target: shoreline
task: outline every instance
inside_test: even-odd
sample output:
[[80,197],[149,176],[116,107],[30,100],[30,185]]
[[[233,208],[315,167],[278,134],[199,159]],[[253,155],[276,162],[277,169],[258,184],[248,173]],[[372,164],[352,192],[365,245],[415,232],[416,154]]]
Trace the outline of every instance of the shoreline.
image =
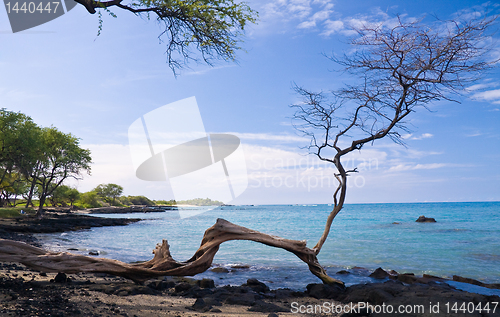
[[71,213],[47,212],[41,220],[35,216],[25,216],[13,218],[0,218],[0,233],[4,232],[9,233],[23,233],[27,234],[40,233],[54,233],[89,229],[93,227],[116,226],[123,226],[143,220],[141,219],[109,218],[95,217],[81,214]]
[[[298,316],[293,313],[291,303],[304,306],[313,305],[320,305],[326,301],[339,305],[355,302],[366,302],[375,305],[400,305],[406,303],[416,304],[433,302],[466,303],[470,302],[483,303],[500,301],[500,297],[493,295],[482,295],[459,290],[442,282],[442,278],[431,276],[418,277],[411,274],[396,274],[378,269],[372,274],[387,281],[379,283],[359,284],[348,287],[344,290],[321,284],[309,284],[306,291],[302,292],[285,289],[270,290],[265,284],[251,278],[242,286],[214,286],[213,280],[169,277],[149,280],[145,285],[138,285],[125,279],[101,274],[92,274],[82,273],[65,276],[52,273],[40,273],[32,271],[17,263],[0,263],[0,312],[8,317],[50,311],[55,315],[62,314],[66,316],[100,316],[95,313],[128,316],[213,316]],[[27,217],[8,219],[0,219],[0,237],[20,241],[39,246],[38,241],[30,234],[36,232],[60,232],[85,229],[97,226],[127,225],[141,219],[116,219],[48,212],[43,225],[37,224],[38,219]],[[470,279],[462,278],[461,282],[476,284],[481,282]],[[324,316],[321,314],[305,314],[305,316]],[[357,314],[344,316],[369,316]],[[328,316],[343,316],[329,313]],[[444,312],[438,316],[449,316]],[[490,286],[500,287],[498,283]]]
[[[456,304],[456,308],[472,302],[477,306],[493,305],[500,300],[499,296],[489,296],[460,291],[449,285],[430,279],[424,284],[419,282],[408,284],[398,280],[391,280],[381,283],[357,284],[344,289],[317,283],[307,285],[307,291],[295,291],[288,289],[269,290],[267,285],[255,279],[250,279],[240,286],[224,286],[214,287],[214,280],[179,277],[168,277],[148,280],[144,285],[136,284],[126,279],[105,274],[77,273],[79,274],[45,273],[36,272],[16,263],[0,263],[0,315],[5,316],[46,315],[51,316],[179,316],[265,316],[269,317],[284,316],[297,316],[299,311],[304,316],[386,316],[367,313],[364,305],[371,305],[376,311],[380,307],[418,307],[423,310],[416,314],[404,314],[404,316],[458,316],[448,309]],[[347,307],[355,311],[331,312],[324,309]],[[494,313],[478,314],[469,314],[466,316],[497,316],[499,310]],[[317,308],[322,306],[323,311],[319,314]]]
[[[33,234],[42,233],[61,233],[71,231],[86,230],[94,227],[117,226],[125,226],[129,224],[138,222],[144,220],[139,218],[109,218],[89,216],[81,213],[82,209],[76,212],[64,209],[65,210],[49,210],[41,220],[33,216],[24,216],[13,218],[0,218],[0,239],[7,239],[24,242],[39,247],[43,246]],[[379,268],[369,275],[370,269],[355,266],[351,269],[358,269],[369,272],[365,275],[377,279],[389,278],[395,280],[399,279],[405,283],[425,282],[430,279],[435,280],[457,282],[478,286],[490,289],[500,289],[500,283],[487,283],[471,278],[454,275],[447,277],[436,276],[425,274],[418,276],[413,273],[404,273],[400,274],[393,270],[387,272]],[[336,274],[351,274],[350,269],[343,269]],[[213,264],[211,270],[215,271],[221,269],[218,264]],[[145,206],[133,206],[126,208],[135,210],[139,207]],[[94,213],[92,209],[85,209],[89,214]],[[103,207],[99,209],[119,208],[121,207]],[[124,213],[137,212],[138,211],[128,211]],[[106,213],[97,211],[95,214]]]

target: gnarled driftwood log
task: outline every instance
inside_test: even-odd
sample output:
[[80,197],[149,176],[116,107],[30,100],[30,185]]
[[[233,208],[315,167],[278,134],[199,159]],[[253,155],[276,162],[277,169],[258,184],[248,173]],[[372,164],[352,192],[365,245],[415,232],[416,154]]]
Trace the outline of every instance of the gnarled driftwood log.
[[193,256],[188,260],[184,262],[175,261],[171,256],[167,239],[155,247],[153,259],[146,262],[135,264],[130,264],[111,259],[90,257],[63,252],[59,253],[49,252],[22,242],[7,240],[0,240],[0,261],[21,263],[30,268],[44,272],[53,272],[76,273],[81,272],[106,273],[127,278],[139,283],[158,276],[192,276],[205,271],[211,266],[214,257],[218,250],[221,243],[232,240],[249,240],[284,249],[293,253],[308,265],[311,272],[327,284],[345,285],[341,281],[331,278],[321,266],[317,259],[315,250],[308,248],[305,240],[300,241],[286,239],[266,234],[240,226],[234,224],[223,219],[217,219],[216,224],[206,230],[200,246]]

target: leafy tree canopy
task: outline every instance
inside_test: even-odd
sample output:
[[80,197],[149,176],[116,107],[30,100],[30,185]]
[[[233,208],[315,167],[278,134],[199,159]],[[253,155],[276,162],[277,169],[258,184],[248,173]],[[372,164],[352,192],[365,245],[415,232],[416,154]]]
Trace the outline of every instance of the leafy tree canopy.
[[43,153],[38,159],[36,171],[31,176],[34,181],[40,188],[39,198],[40,202],[39,215],[41,214],[45,200],[49,196],[68,178],[80,179],[82,170],[90,174],[91,162],[90,150],[82,149],[79,145],[79,139],[70,134],[64,133],[53,127],[42,129],[42,137],[41,142]]
[[[247,24],[256,22],[258,14],[245,3],[237,3],[232,0],[132,0],[128,1],[118,0],[105,1],[83,0],[74,0],[86,7],[89,13],[94,14],[97,10],[102,9],[111,13],[108,8],[113,7],[129,11],[137,15],[141,15],[149,19],[154,16],[162,26],[163,30],[159,36],[160,40],[166,43],[166,48],[167,61],[174,73],[185,66],[186,62],[202,60],[211,66],[214,59],[221,59],[225,61],[235,61],[235,51],[241,49],[240,43]],[[100,18],[100,33],[102,26],[102,19]]]
[[121,195],[123,191],[123,187],[119,185],[110,183],[108,184],[101,184],[96,187],[93,191],[95,191],[98,195],[104,199],[109,203],[114,204],[117,197]]

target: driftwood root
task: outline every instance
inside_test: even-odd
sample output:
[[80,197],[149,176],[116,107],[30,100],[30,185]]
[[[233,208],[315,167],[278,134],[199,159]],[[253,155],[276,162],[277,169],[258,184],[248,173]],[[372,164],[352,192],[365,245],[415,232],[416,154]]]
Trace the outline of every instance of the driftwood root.
[[22,242],[0,239],[0,261],[21,263],[30,268],[44,272],[53,272],[76,273],[80,272],[99,273],[106,273],[130,279],[137,283],[142,283],[152,278],[163,276],[192,276],[206,271],[211,265],[221,243],[232,240],[248,240],[265,244],[274,247],[281,248],[293,253],[308,265],[311,272],[326,284],[336,284],[344,287],[344,283],[330,277],[319,263],[317,259],[315,250],[308,248],[305,240],[290,240],[266,234],[237,225],[223,219],[217,219],[216,223],[206,230],[200,246],[193,256],[185,262],[179,262],[173,259],[170,253],[168,241],[164,240],[155,247],[153,259],[142,263],[130,264],[111,259],[90,257],[63,252],[59,253],[49,252]]

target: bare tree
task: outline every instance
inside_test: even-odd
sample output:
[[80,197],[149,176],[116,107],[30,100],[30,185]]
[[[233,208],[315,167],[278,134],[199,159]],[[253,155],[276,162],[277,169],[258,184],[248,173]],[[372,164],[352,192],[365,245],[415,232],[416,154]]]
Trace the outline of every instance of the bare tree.
[[317,244],[312,248],[306,247],[306,241],[290,240],[265,234],[218,219],[215,225],[206,230],[200,246],[191,259],[185,262],[177,262],[171,257],[167,240],[156,247],[154,259],[138,264],[128,264],[113,260],[92,258],[64,253],[47,253],[43,250],[16,242],[0,241],[0,261],[17,261],[33,268],[45,271],[74,273],[79,272],[104,272],[123,276],[138,282],[160,275],[195,275],[208,269],[221,243],[232,240],[250,240],[286,250],[294,254],[307,264],[311,272],[327,284],[344,285],[341,281],[331,278],[319,263],[317,257],[328,236],[334,218],[342,209],[346,196],[348,175],[356,170],[346,170],[341,161],[343,156],[381,138],[388,137],[399,143],[403,143],[400,132],[406,130],[404,119],[417,109],[437,100],[457,100],[456,94],[496,62],[488,60],[487,30],[494,22],[496,18],[481,18],[464,21],[453,21],[437,23],[433,28],[417,22],[406,23],[400,20],[397,25],[389,29],[379,26],[363,26],[355,30],[359,36],[351,41],[351,45],[356,49],[354,54],[332,59],[344,67],[347,72],[359,76],[361,84],[348,86],[331,94],[331,101],[325,93],[315,93],[299,87],[294,88],[304,98],[304,102],[296,107],[295,119],[299,121],[297,128],[312,138],[308,149],[322,160],[333,163],[339,172],[335,175],[339,184],[333,195],[334,207],[327,219],[324,231]]
[[297,109],[294,115],[297,129],[312,139],[307,149],[321,160],[333,163],[338,171],[335,175],[339,184],[333,195],[334,207],[327,220],[323,234],[313,249],[319,253],[329,234],[332,222],[343,206],[346,196],[348,175],[358,170],[346,170],[342,164],[342,157],[356,150],[360,150],[366,144],[387,137],[400,144],[405,144],[400,131],[408,131],[405,119],[419,108],[425,108],[431,102],[442,100],[459,102],[458,98],[467,86],[478,79],[498,61],[490,58],[489,37],[487,32],[497,17],[483,17],[465,20],[438,21],[432,25],[424,25],[421,21],[405,22],[400,18],[395,26],[387,28],[383,25],[364,25],[355,29],[357,36],[349,42],[355,53],[345,54],[340,58],[330,56],[331,60],[342,66],[345,72],[358,78],[358,85],[348,85],[329,94],[313,92],[298,86],[294,87],[295,91],[303,97],[303,103],[291,106]]

